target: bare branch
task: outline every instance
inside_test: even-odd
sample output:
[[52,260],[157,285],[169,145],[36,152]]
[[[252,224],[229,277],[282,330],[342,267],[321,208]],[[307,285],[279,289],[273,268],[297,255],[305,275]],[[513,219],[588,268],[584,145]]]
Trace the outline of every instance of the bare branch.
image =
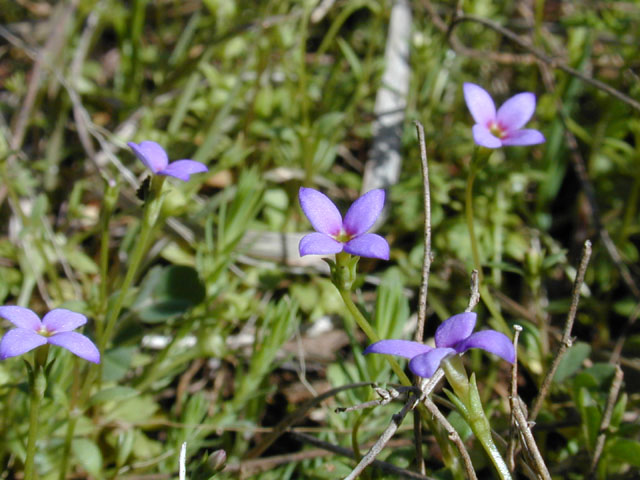
[[430,395],[444,375],[443,369],[439,368],[430,379],[421,385],[421,393],[420,397],[410,397],[402,410],[397,414],[393,415],[392,419],[389,425],[376,442],[369,450],[350,474],[345,480],[354,480],[369,465],[373,463],[375,459],[395,433],[409,411],[413,410],[425,398]]
[[522,407],[522,400],[518,397],[512,401],[512,410],[516,421],[516,425],[523,439],[526,446],[534,461],[535,470],[541,479],[545,480],[551,480],[551,476],[541,455],[534,438],[525,414],[524,413]]
[[588,239],[584,244],[581,261],[575,278],[572,295],[572,301],[565,324],[563,336],[557,353],[545,377],[529,417],[530,421],[534,421],[538,414],[547,395],[552,381],[559,364],[566,351],[570,348],[572,344],[571,333],[576,314],[580,296],[580,291],[583,284],[586,271],[592,251],[592,247],[591,243]]
[[471,312],[475,307],[478,303],[480,299],[479,286],[479,281],[478,270],[474,269],[471,274],[470,295],[469,302],[467,307],[466,312]]
[[419,141],[423,183],[423,196],[425,213],[424,220],[424,232],[425,238],[422,274],[422,280],[420,290],[418,306],[419,306],[417,328],[415,334],[415,341],[422,342],[424,334],[424,328],[426,321],[428,282],[432,260],[431,243],[431,206],[428,164],[424,131],[424,126],[418,121],[413,122],[416,127]]
[[448,438],[455,444],[462,459],[467,477],[471,480],[476,480],[477,478],[473,465],[465,446],[461,438],[455,428],[451,425],[443,414],[439,410],[429,396],[425,396],[423,403],[429,411],[442,426],[444,427],[448,434]]
[[616,365],[614,377],[610,388],[607,402],[600,426],[600,433],[597,438],[590,470],[590,478],[595,478],[596,470],[604,448],[607,432],[609,428],[613,410],[621,387],[624,375],[620,365]]
[[515,458],[516,436],[514,410],[514,406],[513,404],[518,397],[517,387],[518,367],[518,342],[520,333],[524,329],[519,325],[514,325],[515,332],[513,341],[515,353],[514,363],[512,369],[510,391],[511,422],[510,436],[506,454],[506,462],[511,472],[513,472],[515,468]]

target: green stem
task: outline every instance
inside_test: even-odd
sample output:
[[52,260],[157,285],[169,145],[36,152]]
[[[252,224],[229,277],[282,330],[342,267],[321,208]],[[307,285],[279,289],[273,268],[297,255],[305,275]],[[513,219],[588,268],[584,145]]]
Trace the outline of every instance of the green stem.
[[62,460],[59,472],[59,480],[65,480],[68,468],[72,442],[75,430],[79,415],[73,415],[68,421],[67,428],[63,450]]
[[[380,339],[364,316],[360,311],[351,298],[351,292],[344,289],[339,289],[340,294],[347,308],[358,325],[372,343],[379,341]],[[396,361],[392,357],[385,355],[385,357],[389,362],[391,367],[398,377],[401,383],[405,386],[411,386],[412,384],[410,380]]]
[[483,274],[474,226],[473,201],[473,186],[477,173],[476,152],[471,160],[471,169],[467,181],[465,199],[465,211],[468,228],[474,267],[478,272],[478,279],[481,286],[483,283]]
[[[99,314],[97,317],[101,319],[107,307],[108,293],[108,278],[110,229],[109,228],[110,220],[117,202],[119,190],[119,186],[114,180],[107,180],[105,188],[103,204],[100,221],[100,260],[99,264],[100,274],[99,302],[98,309]],[[99,332],[101,337],[103,325],[99,325]]]
[[115,304],[108,312],[104,330],[99,341],[99,350],[102,355],[115,327],[115,323],[123,307],[126,295],[133,282],[146,251],[153,228],[159,216],[162,204],[163,197],[161,191],[165,176],[154,176],[151,182],[151,186],[149,191],[150,197],[145,204],[142,222],[139,234],[133,251],[131,255],[130,263]]
[[30,383],[30,405],[29,428],[24,473],[24,480],[34,480],[35,465],[36,445],[38,436],[39,420],[39,412],[46,388],[46,379],[44,369],[48,353],[49,346],[46,345],[36,350],[34,356],[34,368]]
[[69,407],[69,416],[63,449],[62,458],[59,473],[59,480],[65,480],[68,468],[72,442],[77,422],[81,412],[76,407],[80,390],[79,386],[81,375],[77,357],[74,357],[73,362],[73,377]]
[[498,306],[491,295],[489,290],[484,283],[484,279],[477,239],[475,234],[473,206],[473,187],[480,162],[484,162],[487,157],[479,158],[484,154],[479,154],[476,148],[473,155],[470,166],[470,172],[467,181],[465,196],[465,210],[474,266],[478,273],[479,291],[482,299],[495,321],[493,326],[498,330],[508,334],[509,330],[506,322],[502,316]]

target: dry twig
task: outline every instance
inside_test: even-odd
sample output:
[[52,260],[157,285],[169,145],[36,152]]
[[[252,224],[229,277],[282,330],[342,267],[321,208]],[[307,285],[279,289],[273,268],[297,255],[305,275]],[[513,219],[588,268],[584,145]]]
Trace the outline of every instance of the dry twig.
[[571,333],[576,314],[579,301],[581,288],[584,282],[584,278],[587,267],[592,251],[591,243],[588,239],[584,244],[580,263],[574,283],[572,295],[572,300],[565,324],[563,335],[558,351],[547,374],[544,379],[537,398],[531,411],[529,418],[530,421],[534,421],[537,416],[548,393],[552,381],[559,364],[566,351],[571,347],[572,343]]
[[407,414],[415,408],[422,399],[431,394],[439,382],[444,376],[442,369],[438,369],[435,373],[421,388],[422,392],[420,397],[413,396],[409,398],[407,402],[401,411],[393,416],[389,425],[373,446],[369,450],[350,474],[345,480],[357,478],[360,473],[369,465],[373,463],[375,459],[395,433]]
[[605,410],[602,419],[599,431],[601,431],[597,438],[590,469],[590,477],[595,478],[596,470],[603,451],[607,434],[610,424],[613,411],[623,380],[623,372],[619,365],[616,365],[614,377],[611,385]]

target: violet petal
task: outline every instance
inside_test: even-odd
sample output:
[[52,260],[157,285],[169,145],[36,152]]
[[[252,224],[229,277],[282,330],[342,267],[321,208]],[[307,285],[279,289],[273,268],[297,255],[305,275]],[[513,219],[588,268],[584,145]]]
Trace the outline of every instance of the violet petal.
[[386,240],[379,235],[370,233],[361,235],[351,240],[345,244],[344,251],[353,255],[370,258],[376,258],[384,260],[389,260],[389,246]]
[[192,160],[185,159],[183,160],[178,160],[171,163],[163,169],[157,172],[158,174],[171,176],[187,182],[189,179],[191,174],[207,172],[208,168],[200,162]]
[[368,192],[357,199],[350,207],[345,216],[343,224],[346,233],[352,236],[358,236],[368,231],[373,226],[383,209],[385,198],[385,191],[382,189],[376,189]]
[[533,129],[522,129],[510,133],[502,139],[502,144],[510,146],[525,146],[539,144],[545,142],[545,138],[542,133],[537,130]]
[[9,321],[17,327],[38,331],[42,325],[39,317],[31,310],[27,308],[18,306],[2,306],[0,309],[0,318],[4,318]]
[[476,323],[477,315],[473,312],[464,312],[459,314],[454,315],[446,320],[436,329],[435,336],[435,342],[437,347],[449,347],[457,349],[456,344],[465,339],[472,333]]
[[48,338],[48,343],[65,348],[74,354],[93,363],[100,363],[100,354],[94,343],[85,336],[76,332],[63,332],[54,335]]
[[151,141],[144,141],[139,144],[132,142],[128,142],[128,146],[133,150],[136,155],[154,174],[163,169],[168,165],[168,157],[165,151],[158,143]]
[[424,354],[413,357],[409,363],[409,367],[412,372],[420,377],[429,378],[433,375],[438,368],[443,358],[456,354],[456,350],[449,348],[436,348]]
[[299,246],[299,250],[300,256],[311,255],[328,255],[338,253],[343,250],[343,244],[335,240],[326,234],[317,232],[313,232],[304,236],[300,241]]
[[494,330],[484,330],[473,334],[456,346],[456,350],[461,353],[471,348],[479,348],[494,354],[511,363],[515,362],[515,350],[511,341],[506,335]]
[[530,120],[535,110],[536,104],[536,98],[534,94],[529,92],[517,94],[507,100],[497,111],[496,117],[498,124],[508,131],[513,131],[521,128]]
[[480,124],[486,127],[491,122],[495,120],[496,114],[495,105],[490,95],[481,87],[472,83],[464,83],[463,90],[465,101],[470,112],[477,124]]
[[336,236],[341,233],[342,225],[342,216],[333,202],[325,195],[315,189],[301,187],[299,191],[299,199],[301,207],[313,227],[316,231],[330,235]]
[[397,340],[391,339],[389,340],[382,340],[370,345],[364,350],[363,354],[375,353],[382,354],[386,354],[404,357],[410,359],[418,355],[426,353],[432,350],[432,348],[419,342],[404,340]]
[[43,318],[42,323],[49,333],[54,333],[71,331],[87,323],[87,318],[82,314],[65,309],[54,309],[47,313]]
[[36,333],[33,329],[27,328],[16,328],[11,330],[10,330],[5,334],[0,342],[0,360],[1,360],[23,354],[47,343],[47,339],[44,337]]
[[481,125],[477,124],[472,127],[472,132],[475,143],[478,145],[489,148],[500,148],[502,145],[502,141],[497,137],[492,134],[489,129]]

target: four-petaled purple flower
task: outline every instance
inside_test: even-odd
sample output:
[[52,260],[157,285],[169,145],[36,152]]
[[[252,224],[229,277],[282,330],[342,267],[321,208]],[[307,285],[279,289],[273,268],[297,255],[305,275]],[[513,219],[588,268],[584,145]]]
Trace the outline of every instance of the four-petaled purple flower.
[[385,197],[385,192],[381,189],[369,191],[354,202],[348,210],[343,221],[341,214],[335,205],[327,196],[316,190],[302,187],[299,191],[299,200],[303,211],[316,231],[305,236],[300,240],[299,251],[301,256],[312,254],[322,255],[335,254],[343,251],[358,256],[389,260],[389,245],[383,237],[372,233],[366,233],[374,224],[383,209]]
[[511,363],[515,362],[515,350],[513,345],[506,335],[494,330],[486,330],[472,333],[476,322],[476,313],[466,312],[451,317],[443,322],[437,329],[435,335],[436,349],[418,342],[405,340],[382,340],[375,343],[366,348],[364,353],[379,353],[400,356],[410,359],[409,368],[415,374],[421,377],[429,378],[434,374],[443,359],[451,355],[460,354],[472,348],[479,348],[496,355]]
[[535,94],[528,92],[520,93],[510,98],[496,111],[495,105],[490,95],[481,87],[472,83],[464,83],[463,90],[466,103],[471,114],[476,122],[472,129],[475,144],[489,148],[497,148],[510,145],[521,146],[533,145],[545,142],[545,137],[536,129],[521,129],[530,119],[535,111],[536,101]]
[[86,323],[87,319],[84,315],[65,309],[54,309],[47,313],[42,320],[31,310],[23,307],[15,306],[1,306],[0,311],[0,317],[4,318],[14,324],[17,328],[10,330],[5,334],[0,342],[0,360],[23,354],[47,343],[65,348],[77,356],[94,363],[100,363],[100,353],[92,341],[82,334],[72,331]]
[[169,163],[168,157],[164,149],[158,143],[151,141],[144,141],[139,144],[132,142],[128,142],[128,146],[132,149],[136,156],[156,175],[163,175],[175,177],[186,182],[189,180],[191,174],[209,171],[203,163],[188,159],[179,160]]

